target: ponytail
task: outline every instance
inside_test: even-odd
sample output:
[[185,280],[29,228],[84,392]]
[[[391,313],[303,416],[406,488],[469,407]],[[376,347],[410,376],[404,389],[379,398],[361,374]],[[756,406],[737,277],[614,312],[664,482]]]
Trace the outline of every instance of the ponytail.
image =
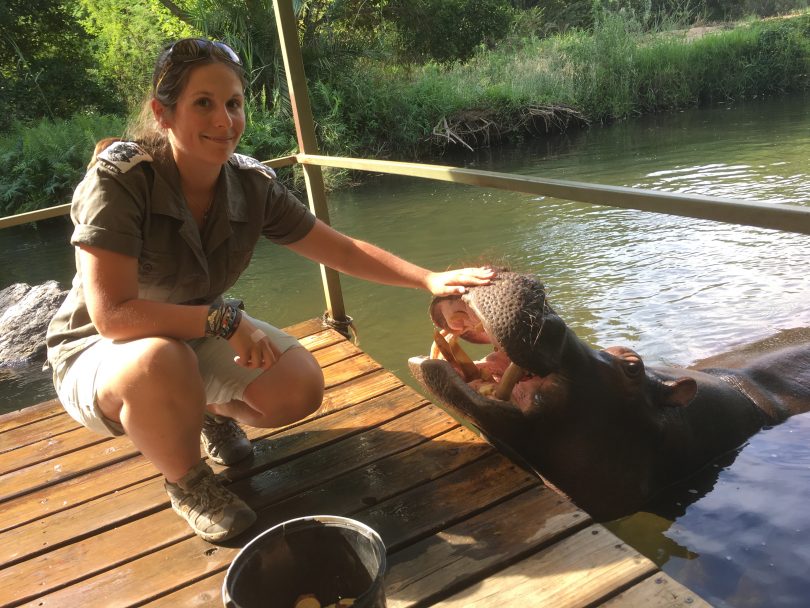
[[87,168],[89,169],[93,167],[97,160],[99,154],[111,145],[122,140],[116,137],[108,137],[100,140],[96,143],[90,162]]

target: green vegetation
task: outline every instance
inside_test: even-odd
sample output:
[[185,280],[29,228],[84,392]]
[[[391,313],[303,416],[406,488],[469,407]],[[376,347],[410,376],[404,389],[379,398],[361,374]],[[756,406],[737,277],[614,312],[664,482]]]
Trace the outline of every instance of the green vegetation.
[[92,114],[78,114],[69,119],[46,119],[29,128],[18,123],[10,133],[0,138],[0,164],[5,168],[0,175],[0,217],[69,202],[73,190],[82,177],[96,141],[112,133],[122,133],[124,122],[122,118]]
[[417,67],[397,67],[366,59],[351,77],[334,77],[330,83],[318,82],[313,85],[313,105],[320,122],[322,148],[332,154],[353,152],[408,160],[435,151],[435,147],[451,143],[476,147],[503,138],[534,136],[576,122],[606,122],[641,114],[806,90],[810,65],[810,15],[778,20],[745,22],[732,29],[719,29],[692,40],[685,31],[645,32],[637,21],[616,14],[604,16],[591,31],[575,30],[545,38],[531,38],[481,51],[469,61],[446,67],[433,63]]
[[[786,18],[758,19],[808,6],[801,0],[294,0],[321,150],[330,154],[411,159],[429,157],[447,146],[473,148],[508,139],[537,136],[575,124],[612,121],[634,115],[806,90],[810,60],[810,14],[803,12]],[[0,156],[6,168],[0,177],[0,214],[6,215],[69,201],[97,139],[123,133],[126,114],[139,106],[149,82],[152,60],[165,41],[188,35],[202,35],[227,41],[242,55],[251,81],[248,104],[249,125],[240,150],[264,160],[294,152],[296,145],[271,3],[252,0],[146,0],[133,4],[124,0],[10,0],[11,12],[0,16]],[[690,25],[711,25],[711,19],[744,18],[733,25],[716,25],[697,38]],[[333,186],[340,184],[343,173],[328,174]]]

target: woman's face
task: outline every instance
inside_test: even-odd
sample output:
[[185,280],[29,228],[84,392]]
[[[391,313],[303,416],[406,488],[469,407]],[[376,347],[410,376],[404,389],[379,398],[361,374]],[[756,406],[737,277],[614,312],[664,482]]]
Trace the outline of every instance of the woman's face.
[[157,118],[168,128],[174,156],[180,167],[189,162],[220,166],[226,162],[235,150],[245,127],[244,94],[241,81],[235,72],[224,64],[217,62],[193,68],[183,91],[179,97],[173,112],[165,112]]

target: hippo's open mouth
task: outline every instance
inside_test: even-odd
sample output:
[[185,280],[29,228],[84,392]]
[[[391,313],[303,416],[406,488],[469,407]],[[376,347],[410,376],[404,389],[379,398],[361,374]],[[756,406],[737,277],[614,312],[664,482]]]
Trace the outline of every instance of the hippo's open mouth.
[[[528,371],[511,360],[506,350],[492,334],[491,319],[481,318],[474,301],[464,297],[455,296],[435,299],[431,306],[431,314],[435,327],[429,357],[412,357],[409,361],[413,373],[431,390],[439,393],[447,387],[447,378],[438,386],[436,382],[430,382],[418,371],[426,360],[446,361],[445,374],[451,373],[450,367],[473,392],[487,399],[510,401],[524,410],[530,407],[534,396],[540,394],[551,379],[552,370],[545,370],[545,374]],[[475,344],[491,344],[495,350],[482,359],[475,361],[465,352],[460,343],[461,338]]]
[[434,333],[434,341],[431,347],[430,355],[432,359],[446,359],[473,390],[485,397],[507,401],[513,401],[517,404],[527,405],[527,401],[541,379],[528,372],[510,360],[504,351],[496,345],[495,350],[481,360],[473,361],[462,348],[458,337],[448,331],[436,329]]

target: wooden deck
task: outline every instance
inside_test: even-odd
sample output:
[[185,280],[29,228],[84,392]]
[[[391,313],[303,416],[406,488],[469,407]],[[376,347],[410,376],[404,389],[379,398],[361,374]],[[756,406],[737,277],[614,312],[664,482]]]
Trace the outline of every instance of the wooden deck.
[[325,372],[327,390],[323,408],[315,416],[285,428],[272,430],[247,429],[256,446],[253,460],[235,467],[214,469],[259,513],[259,521],[247,535],[227,547],[202,542],[169,507],[160,475],[133,447],[127,438],[101,438],[73,423],[55,400],[0,416],[0,605],[66,608],[72,606],[221,606],[221,586],[229,564],[246,541],[267,528],[289,518],[326,513],[353,517],[377,529],[388,548],[387,595],[389,607],[422,606],[524,606],[696,607],[708,605],[571,504],[505,458],[335,332],[312,320],[287,329],[315,354]]

